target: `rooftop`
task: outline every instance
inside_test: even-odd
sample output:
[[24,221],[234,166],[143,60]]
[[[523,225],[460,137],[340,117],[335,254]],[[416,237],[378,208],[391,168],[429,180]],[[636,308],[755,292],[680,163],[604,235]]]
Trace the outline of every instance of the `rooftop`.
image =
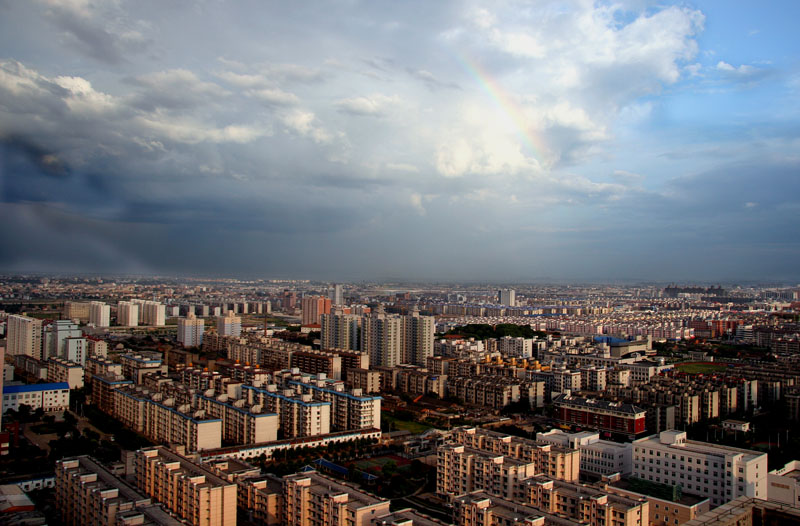
[[7,394],[27,392],[33,392],[51,390],[69,390],[69,384],[65,382],[58,382],[56,383],[26,384],[22,385],[8,385],[3,387],[3,393]]

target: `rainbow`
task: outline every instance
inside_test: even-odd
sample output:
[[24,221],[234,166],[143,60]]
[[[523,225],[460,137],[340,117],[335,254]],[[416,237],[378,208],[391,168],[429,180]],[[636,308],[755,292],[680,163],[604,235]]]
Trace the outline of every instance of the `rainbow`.
[[524,111],[490,74],[485,71],[478,63],[461,54],[455,54],[460,65],[476,82],[485,94],[490,98],[497,108],[503,112],[515,126],[518,137],[527,148],[532,156],[538,160],[543,159],[543,153],[546,149],[543,140],[532,132],[523,117]]

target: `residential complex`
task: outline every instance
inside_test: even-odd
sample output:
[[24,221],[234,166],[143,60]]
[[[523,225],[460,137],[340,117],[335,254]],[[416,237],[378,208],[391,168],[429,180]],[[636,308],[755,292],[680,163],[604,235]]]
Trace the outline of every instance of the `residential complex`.
[[107,525],[132,526],[179,526],[183,523],[169,514],[159,505],[127,483],[114,475],[110,471],[88,456],[57,460],[55,471],[55,506],[63,523],[68,526]]
[[194,526],[235,526],[237,522],[237,486],[221,478],[209,470],[163,447],[156,447],[138,451],[135,455],[135,475],[136,487],[142,492],[161,504],[182,520]]

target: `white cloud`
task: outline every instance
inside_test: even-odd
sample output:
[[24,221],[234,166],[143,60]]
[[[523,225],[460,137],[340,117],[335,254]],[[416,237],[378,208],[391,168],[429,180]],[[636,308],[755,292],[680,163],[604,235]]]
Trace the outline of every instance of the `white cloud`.
[[384,114],[393,106],[399,104],[399,97],[395,96],[388,96],[380,94],[349,98],[339,100],[335,103],[339,110],[346,113],[362,116],[379,116]]
[[140,84],[149,88],[157,90],[170,90],[184,96],[188,92],[219,97],[228,95],[229,93],[217,84],[210,82],[202,81],[194,72],[181,68],[152,73],[136,77],[135,81]]
[[288,129],[300,135],[311,139],[318,144],[324,144],[329,143],[333,140],[333,135],[322,127],[316,124],[316,117],[314,113],[310,111],[298,109],[285,114],[281,120]]

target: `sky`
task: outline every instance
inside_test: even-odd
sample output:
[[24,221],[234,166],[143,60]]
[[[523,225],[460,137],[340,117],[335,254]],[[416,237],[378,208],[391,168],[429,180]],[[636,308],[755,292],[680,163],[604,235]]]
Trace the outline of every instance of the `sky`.
[[800,41],[795,26],[800,10],[798,1],[602,1],[574,0],[496,1],[334,1],[304,2],[195,0],[187,1],[0,0],[0,269],[13,272],[118,273],[358,280],[378,279],[524,281],[535,280],[800,281]]

